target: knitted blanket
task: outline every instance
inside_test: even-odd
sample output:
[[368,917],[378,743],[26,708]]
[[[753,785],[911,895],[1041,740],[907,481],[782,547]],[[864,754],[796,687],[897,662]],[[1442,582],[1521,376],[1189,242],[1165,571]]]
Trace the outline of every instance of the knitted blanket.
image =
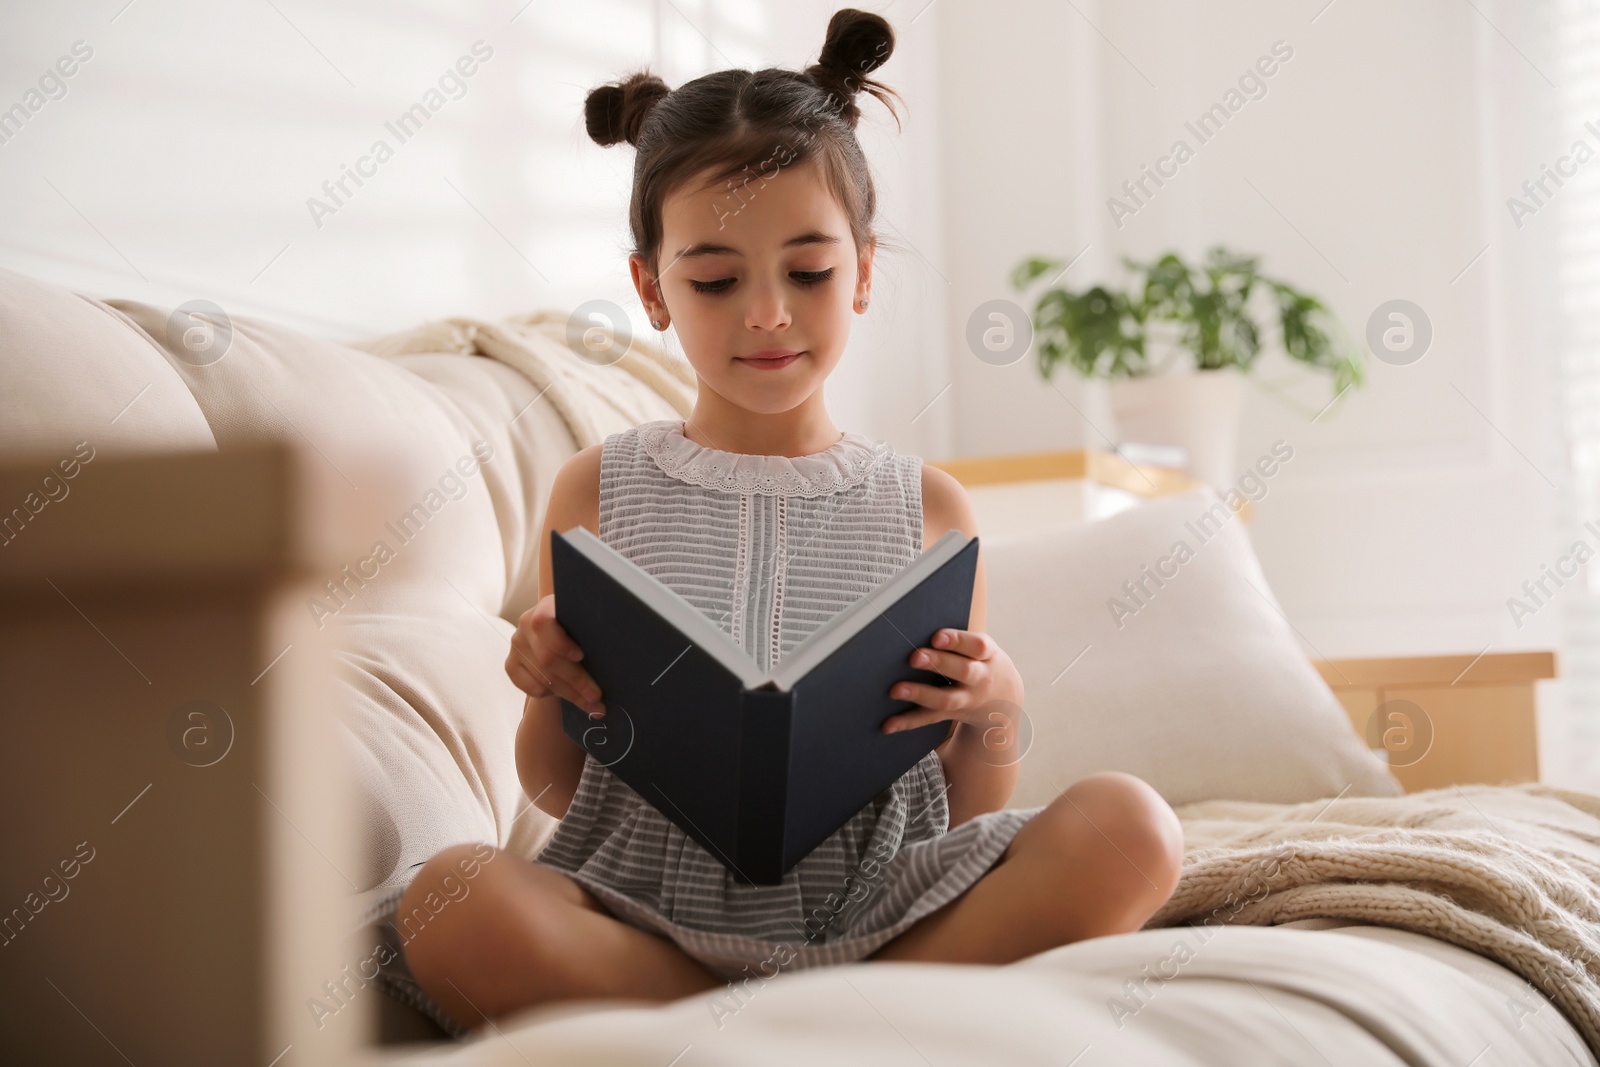
[[1592,1048],[1600,1053],[1600,796],[1528,784],[1514,787],[1454,787],[1392,798],[1355,798],[1290,805],[1211,801],[1181,807],[1188,848],[1180,886],[1148,926],[1244,924],[1273,925],[1317,916],[1409,929],[1475,951],[1516,972],[1564,1012]]
[[[692,412],[698,383],[693,370],[685,360],[669,354],[651,337],[618,338],[607,326],[593,325],[577,338],[569,336],[569,314],[547,309],[494,322],[461,317],[430,321],[415,328],[352,345],[385,358],[428,353],[453,353],[485,356],[503,362],[525,376],[562,417],[579,450],[598,443],[611,431],[661,417],[662,399],[685,418]],[[590,341],[604,353],[615,339],[627,348],[616,361],[583,359],[574,347]]]

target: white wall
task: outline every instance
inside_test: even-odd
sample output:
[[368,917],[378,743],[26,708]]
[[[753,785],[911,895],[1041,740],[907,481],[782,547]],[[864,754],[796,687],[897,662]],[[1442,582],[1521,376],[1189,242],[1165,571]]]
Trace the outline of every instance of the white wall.
[[[598,0],[315,4],[291,0],[225,6],[190,0],[75,2],[44,5],[11,0],[0,7],[0,109],[17,102],[80,40],[93,53],[66,82],[66,96],[48,102],[0,147],[0,265],[88,292],[170,304],[205,296],[235,314],[259,314],[339,339],[377,335],[441,316],[495,316],[606,298],[628,310],[636,330],[649,331],[628,274],[626,218],[634,152],[626,144],[602,150],[582,129],[582,102],[589,88],[648,66],[672,85],[725,66],[805,66],[816,59],[833,6],[816,0],[782,5],[751,0]],[[917,255],[885,256],[877,299],[828,389],[839,420],[915,451],[923,424],[911,425],[913,395],[898,395],[879,418],[875,401],[936,349],[941,315],[928,302],[944,284]],[[920,98],[934,91],[933,51],[913,43],[932,22],[918,22],[887,70],[911,104],[904,135],[877,104],[867,101],[861,135],[881,173],[884,219],[918,247],[936,248],[937,184],[911,178],[926,172],[936,108]],[[404,143],[387,128],[480,40],[493,55]],[[358,163],[373,173],[329,214],[314,217],[307,201]],[[394,150],[381,164],[371,152],[380,138]]]
[[[1343,656],[1557,649],[1567,678],[1584,658],[1568,646],[1564,612],[1584,609],[1576,584],[1518,629],[1505,603],[1576,538],[1560,417],[1555,210],[1515,227],[1504,200],[1570,143],[1574,131],[1558,129],[1553,50],[1545,4],[1391,4],[1367,0],[1207,4],[1122,0],[1059,5],[999,0],[981,5],[943,4],[946,222],[954,279],[946,332],[958,337],[973,306],[1011,293],[1005,276],[1024,255],[1085,256],[1063,281],[1076,287],[1122,279],[1116,257],[1151,258],[1172,248],[1194,258],[1215,242],[1263,256],[1263,269],[1325,298],[1357,340],[1376,305],[1399,296],[1419,303],[1433,320],[1434,344],[1422,361],[1401,368],[1369,359],[1370,381],[1313,424],[1332,387],[1276,356],[1257,367],[1279,389],[1252,388],[1243,414],[1240,472],[1281,437],[1296,450],[1259,505],[1252,536],[1271,582],[1310,655]],[[1067,372],[1044,384],[1030,358],[1006,368],[988,365],[958,352],[951,449],[966,455],[1104,444],[1115,435],[1098,385],[1087,388]],[[1600,782],[1600,722],[1558,682],[1543,683],[1543,764],[1551,780]],[[1280,39],[1294,53],[1214,139],[1202,144],[1184,129]],[[1119,229],[1105,202],[1182,136],[1197,152]]]

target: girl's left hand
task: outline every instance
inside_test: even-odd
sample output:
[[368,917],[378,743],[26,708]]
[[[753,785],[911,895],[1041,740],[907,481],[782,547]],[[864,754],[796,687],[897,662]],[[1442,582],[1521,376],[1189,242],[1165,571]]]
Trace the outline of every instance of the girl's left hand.
[[1020,706],[1024,689],[1019,673],[1007,654],[986,632],[944,629],[933,635],[934,648],[920,647],[908,657],[911,666],[933,671],[952,679],[954,685],[930,685],[907,681],[896,682],[889,692],[892,697],[914,701],[919,707],[889,717],[881,727],[886,734],[951,719],[990,729],[997,700]]

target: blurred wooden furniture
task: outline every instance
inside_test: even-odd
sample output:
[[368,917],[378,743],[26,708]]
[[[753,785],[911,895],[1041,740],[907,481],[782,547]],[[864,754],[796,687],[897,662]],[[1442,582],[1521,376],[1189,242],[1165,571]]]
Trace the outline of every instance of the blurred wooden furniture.
[[[0,470],[0,504],[9,520],[0,559],[0,676],[6,677],[6,743],[0,746],[0,806],[7,812],[6,857],[1,867],[0,1045],[7,1063],[346,1064],[366,1041],[380,992],[361,992],[350,971],[371,947],[355,944],[350,901],[360,869],[336,708],[330,701],[333,644],[312,623],[305,604],[320,582],[365,548],[364,534],[397,500],[381,473],[363,472],[360,505],[335,485],[339,476],[316,455],[272,446],[205,452],[96,455],[65,477],[54,455],[9,456]],[[336,1019],[319,1018],[307,1004],[328,999],[334,982]]]
[[1558,676],[1554,651],[1313,661],[1370,747],[1386,756],[1391,770],[1409,792],[1468,782],[1498,784],[1539,780],[1536,719],[1536,681]]
[[[1538,651],[1473,655],[1441,655],[1312,661],[1350,716],[1353,727],[1386,762],[1408,792],[1463,783],[1501,784],[1538,780],[1535,682],[1557,676],[1554,652]],[[1115,453],[1092,448],[946,460],[930,463],[955,477],[967,488],[982,528],[1020,533],[1097,519],[1157,497],[1183,492],[1203,484],[1176,469],[1133,463]],[[1246,522],[1252,517],[1246,500],[1236,511]]]

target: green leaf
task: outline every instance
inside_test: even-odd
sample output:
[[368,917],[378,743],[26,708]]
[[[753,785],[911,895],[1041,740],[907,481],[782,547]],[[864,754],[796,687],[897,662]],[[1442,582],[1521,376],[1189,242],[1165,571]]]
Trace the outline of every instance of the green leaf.
[[[1176,328],[1178,338],[1202,370],[1236,367],[1247,372],[1261,353],[1263,328],[1250,307],[1258,288],[1271,293],[1282,343],[1287,357],[1329,373],[1336,392],[1365,382],[1364,359],[1336,319],[1319,299],[1259,273],[1259,257],[1236,253],[1219,244],[1209,249],[1200,266],[1192,268],[1174,251],[1149,262],[1120,257],[1133,282],[1124,290],[1097,285],[1081,292],[1062,287],[1047,288],[1038,296],[1033,316],[1039,372],[1047,380],[1065,361],[1086,378],[1117,378],[1152,373],[1146,350],[1149,330],[1157,322]],[[1066,262],[1032,255],[1011,271],[1012,285],[1021,292],[1046,273],[1062,271]]]

